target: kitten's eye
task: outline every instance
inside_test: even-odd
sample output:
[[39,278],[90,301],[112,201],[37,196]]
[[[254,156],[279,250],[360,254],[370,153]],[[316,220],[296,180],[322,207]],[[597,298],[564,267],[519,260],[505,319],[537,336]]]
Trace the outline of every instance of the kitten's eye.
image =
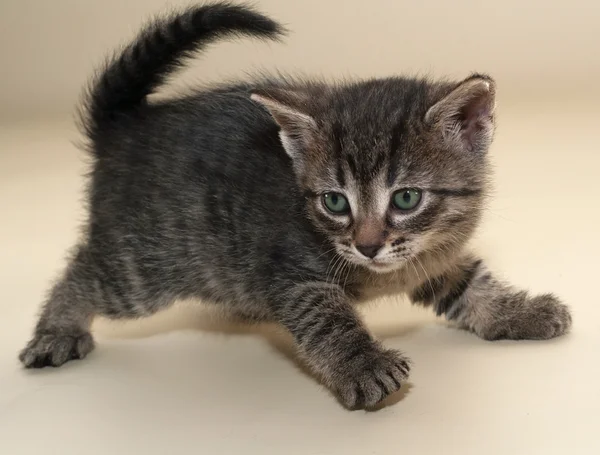
[[350,212],[350,206],[348,201],[343,195],[339,193],[331,192],[323,195],[323,204],[331,213],[340,215],[342,214],[346,214]]
[[392,198],[392,202],[393,206],[400,210],[406,211],[411,210],[418,206],[422,198],[422,194],[420,190],[416,189],[402,189],[396,192],[395,192]]

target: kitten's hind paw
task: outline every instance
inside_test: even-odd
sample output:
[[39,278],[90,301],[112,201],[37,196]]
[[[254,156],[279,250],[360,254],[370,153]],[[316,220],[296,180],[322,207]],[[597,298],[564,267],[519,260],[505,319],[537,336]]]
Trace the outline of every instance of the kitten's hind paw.
[[343,405],[349,409],[355,409],[372,408],[390,395],[398,391],[403,383],[408,377],[410,366],[410,360],[397,351],[391,350],[374,350],[359,355],[354,361],[346,365],[346,370],[336,380],[335,389]]
[[81,359],[94,349],[94,342],[91,334],[87,333],[70,334],[58,332],[47,332],[34,335],[34,337],[20,353],[19,358],[25,368],[42,368],[48,366],[58,367],[70,360]]

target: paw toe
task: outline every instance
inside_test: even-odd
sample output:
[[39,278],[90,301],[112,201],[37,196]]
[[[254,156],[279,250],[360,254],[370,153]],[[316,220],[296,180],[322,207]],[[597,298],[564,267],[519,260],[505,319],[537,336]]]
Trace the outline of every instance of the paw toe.
[[84,358],[94,347],[93,339],[89,333],[79,335],[47,334],[40,335],[36,335],[21,352],[19,355],[19,359],[26,368],[42,368],[48,366],[58,367],[70,360]]
[[387,397],[400,389],[402,382],[407,379],[410,366],[409,360],[396,351],[389,350],[371,355],[358,367],[353,371],[348,372],[337,388],[341,402],[349,409],[358,409],[371,408],[375,406]]

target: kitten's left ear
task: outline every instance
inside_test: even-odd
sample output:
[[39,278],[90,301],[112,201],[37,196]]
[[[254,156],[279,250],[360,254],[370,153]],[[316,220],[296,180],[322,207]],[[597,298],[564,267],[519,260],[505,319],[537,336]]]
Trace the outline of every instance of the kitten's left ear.
[[251,95],[251,99],[265,107],[271,115],[280,128],[280,138],[283,146],[287,153],[294,161],[297,166],[306,159],[305,155],[315,138],[317,133],[317,123],[307,112],[307,108],[308,100],[301,94],[285,90],[276,90],[272,89],[264,92],[256,92]]
[[431,125],[438,130],[446,141],[465,150],[481,153],[486,153],[493,139],[494,129],[495,91],[495,82],[490,77],[482,75],[474,75],[460,83],[456,88],[430,108],[425,115],[425,122]]

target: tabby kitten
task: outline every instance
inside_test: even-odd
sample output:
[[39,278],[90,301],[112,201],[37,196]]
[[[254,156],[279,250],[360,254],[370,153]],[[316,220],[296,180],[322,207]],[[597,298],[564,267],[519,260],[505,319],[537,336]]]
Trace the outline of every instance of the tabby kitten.
[[146,100],[186,58],[218,38],[246,35],[275,40],[283,31],[277,23],[247,7],[220,3],[195,7],[147,26],[96,78],[89,90],[82,117],[93,161],[89,191],[89,215],[85,238],[77,247],[63,275],[50,292],[31,341],[19,355],[25,367],[59,366],[70,360],[83,358],[95,347],[89,328],[96,314],[112,318],[140,318],[165,308],[179,298],[198,297],[255,320],[277,320],[293,335],[302,358],[348,408],[371,407],[398,389],[409,374],[409,359],[402,354],[386,348],[371,336],[351,305],[378,286],[390,286],[485,339],[548,339],[565,333],[572,323],[568,308],[550,294],[531,297],[496,280],[481,261],[463,249],[479,222],[488,184],[488,151],[494,130],[495,84],[488,76],[474,75],[457,84],[399,77],[344,84],[273,78],[203,89],[177,99],[153,103]]

